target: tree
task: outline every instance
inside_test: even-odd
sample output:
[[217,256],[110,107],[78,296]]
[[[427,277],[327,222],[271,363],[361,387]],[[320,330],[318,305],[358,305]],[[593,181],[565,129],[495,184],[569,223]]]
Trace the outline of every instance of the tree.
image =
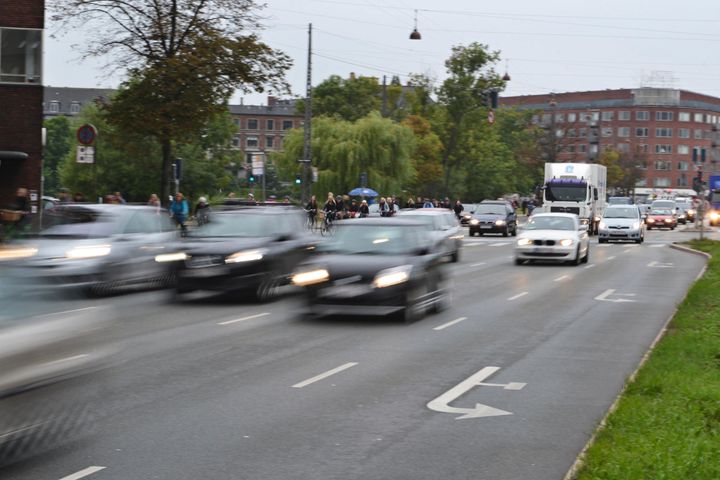
[[261,42],[255,32],[260,28],[256,4],[251,0],[50,0],[52,19],[61,22],[59,28],[69,32],[79,25],[94,27],[95,34],[86,41],[85,56],[111,56],[110,64],[116,69],[126,69],[129,77],[111,103],[105,106],[109,114],[108,121],[125,132],[151,136],[161,145],[160,190],[163,201],[167,198],[168,184],[173,146],[201,131],[209,120],[226,108],[225,104],[235,89],[263,91],[266,86],[278,89],[287,89],[282,77],[292,63],[286,55]]
[[[355,76],[345,79],[337,75],[332,75],[313,88],[312,111],[314,117],[332,116],[349,121],[355,121],[366,116],[374,111],[380,111],[382,87],[374,77]],[[304,113],[304,100],[300,99],[296,106],[299,115]]]
[[415,147],[411,156],[415,174],[408,185],[409,190],[416,196],[432,198],[439,196],[442,185],[443,171],[440,161],[442,153],[442,143],[437,135],[433,132],[429,121],[417,115],[409,115],[402,123],[412,130],[416,140]]
[[64,116],[58,116],[44,121],[44,126],[46,130],[46,144],[43,151],[43,161],[44,193],[50,195],[56,195],[60,187],[62,187],[60,180],[59,169],[65,157],[71,152],[72,142],[72,133],[70,120]]
[[607,186],[618,194],[631,195],[638,181],[644,177],[644,169],[647,163],[647,155],[639,148],[634,150],[630,149],[622,152],[614,149],[604,151],[600,157],[599,163],[607,167]]

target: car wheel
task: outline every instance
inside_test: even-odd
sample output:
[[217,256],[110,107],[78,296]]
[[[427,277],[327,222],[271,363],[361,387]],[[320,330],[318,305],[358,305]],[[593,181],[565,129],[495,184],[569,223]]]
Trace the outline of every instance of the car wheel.
[[432,313],[439,313],[449,308],[451,302],[453,287],[450,281],[446,279],[443,279],[438,281],[434,287],[437,293],[437,297],[431,308]]
[[580,250],[579,245],[576,252],[576,256],[575,258],[571,263],[575,265],[579,265],[582,261],[582,257],[580,255]]
[[513,237],[517,236],[517,224],[513,229],[511,234]]
[[514,261],[515,265],[522,265],[524,262],[525,261],[519,258],[515,258]]
[[269,302],[275,300],[278,296],[280,287],[282,284],[282,277],[275,272],[271,271],[264,275],[255,292],[255,298],[260,302]]
[[506,226],[504,231],[502,232],[502,236],[504,237],[508,237],[509,233],[509,227]]
[[456,263],[459,261],[460,256],[460,252],[461,251],[457,250],[451,254],[451,262]]
[[589,257],[590,249],[588,244],[586,251],[586,253],[582,260],[582,263],[587,264],[589,261]]
[[406,294],[405,308],[404,308],[402,316],[404,324],[408,325],[421,319],[426,312],[426,308],[422,302],[424,301],[428,290],[427,280],[422,286],[416,286],[409,290]]
[[670,229],[670,230],[674,230],[675,228],[675,226],[671,226]]
[[598,243],[606,243],[607,241],[607,239],[602,238],[598,238]]
[[649,231],[653,228],[652,227],[648,227],[650,226],[646,227],[646,230]]

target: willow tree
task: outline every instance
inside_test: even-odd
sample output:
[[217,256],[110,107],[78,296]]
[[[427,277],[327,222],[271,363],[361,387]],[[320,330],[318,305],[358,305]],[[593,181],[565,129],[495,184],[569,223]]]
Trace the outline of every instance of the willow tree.
[[125,72],[127,77],[118,94],[106,107],[111,123],[128,132],[153,136],[159,144],[162,158],[160,191],[162,200],[167,199],[168,181],[173,155],[173,146],[201,132],[210,120],[227,107],[226,103],[235,90],[262,92],[267,86],[281,91],[287,88],[283,75],[291,64],[289,57],[259,40],[258,32],[261,28],[258,12],[260,7],[251,0],[48,0],[53,20],[59,22],[57,31],[73,31],[79,26],[90,35],[85,42],[84,56],[107,58],[108,69]]
[[[383,195],[400,195],[403,188],[412,177],[413,169],[410,158],[414,148],[415,140],[412,129],[383,118],[376,112],[367,116],[354,122],[327,117],[322,117],[313,120],[312,142],[313,166],[318,168],[318,182],[313,185],[313,192],[322,200],[328,192],[342,195],[359,186],[359,177],[362,172],[368,173],[368,186]],[[293,178],[300,169],[297,159],[301,157],[303,149],[303,135],[301,130],[292,130],[284,141],[284,151],[275,157],[281,175],[287,179]]]

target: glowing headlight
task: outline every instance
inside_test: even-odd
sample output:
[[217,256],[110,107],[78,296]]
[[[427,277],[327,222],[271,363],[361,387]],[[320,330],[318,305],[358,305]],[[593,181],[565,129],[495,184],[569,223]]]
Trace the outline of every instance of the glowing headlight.
[[495,223],[495,225],[500,226],[504,225],[507,223],[503,220],[496,220]]
[[306,286],[315,284],[325,282],[329,280],[329,272],[325,269],[318,269],[309,271],[301,272],[294,274],[292,278],[292,283],[299,286]]
[[687,214],[690,215],[694,215],[696,213],[694,209],[689,209],[688,211],[687,209]]
[[241,263],[245,262],[258,261],[262,259],[265,252],[264,250],[248,250],[234,253],[225,258],[225,263]]
[[571,239],[561,239],[559,243],[561,246],[566,247],[573,245],[574,241]]
[[473,225],[475,225],[479,224],[479,220],[475,219],[471,219],[469,223]]
[[638,229],[640,228],[640,223],[638,222],[634,222],[632,226],[632,228],[637,230]]
[[709,219],[715,221],[719,219],[720,218],[720,214],[717,213],[719,212],[714,211],[709,213]]
[[383,288],[403,283],[408,281],[411,268],[411,265],[407,265],[383,270],[376,275],[373,281],[373,286],[376,288]]
[[111,245],[89,245],[85,246],[78,246],[66,252],[65,256],[69,259],[86,259],[100,257],[109,255],[111,251]]
[[653,223],[656,221],[652,218],[647,218],[646,221],[648,223]]
[[607,227],[606,223],[603,221],[602,220],[599,224],[599,229],[606,229]]
[[37,248],[31,247],[24,247],[22,248],[12,248],[0,249],[0,261],[6,260],[10,260],[26,258],[34,256],[38,252]]
[[155,256],[155,261],[161,263],[166,262],[183,261],[187,259],[188,255],[182,252],[175,252],[177,253],[160,254]]
[[670,218],[667,218],[663,220],[667,223],[670,223],[674,220]]
[[533,241],[531,239],[527,238],[520,238],[519,240],[518,238],[517,245],[520,246],[525,246],[532,245],[533,243]]

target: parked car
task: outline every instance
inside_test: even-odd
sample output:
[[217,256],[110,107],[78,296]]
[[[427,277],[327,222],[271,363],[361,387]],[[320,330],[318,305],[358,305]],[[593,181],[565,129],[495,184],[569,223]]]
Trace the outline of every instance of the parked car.
[[650,230],[654,228],[667,228],[671,230],[675,229],[677,225],[677,221],[675,211],[668,208],[652,208],[646,219],[646,229]]
[[177,237],[176,228],[165,212],[153,207],[104,204],[60,204],[44,212],[43,228],[36,237],[10,244],[0,251],[0,258],[27,282],[29,288],[44,287],[80,289],[91,294],[106,294],[124,286],[154,285],[167,281],[165,269],[154,261],[156,255],[163,252]]
[[642,243],[644,239],[645,225],[639,208],[634,205],[617,204],[607,206],[599,224],[598,243],[604,243],[610,240],[631,240],[637,243]]
[[156,262],[167,265],[175,281],[175,290],[178,295],[197,290],[230,292],[243,296],[250,295],[261,301],[270,301],[278,295],[280,287],[289,283],[290,275],[297,265],[308,257],[318,240],[304,229],[305,214],[302,209],[259,206],[234,210],[215,212],[209,223],[188,232],[187,236],[174,245],[172,251],[156,256]]
[[464,235],[460,225],[456,218],[455,214],[450,210],[441,208],[423,208],[425,209],[406,210],[402,210],[395,216],[398,218],[408,219],[423,223],[428,226],[429,230],[438,250],[446,256],[453,262],[458,262],[463,244]]
[[338,222],[336,233],[330,241],[318,246],[316,255],[298,267],[292,278],[295,285],[302,287],[305,301],[303,316],[342,315],[386,315],[399,314],[407,324],[417,320],[429,311],[439,311],[447,306],[449,293],[445,268],[442,261],[442,253],[436,250],[437,245],[426,223],[398,218],[383,219],[368,218]]
[[532,262],[537,260],[548,261],[570,262],[576,265],[588,262],[590,250],[587,225],[581,225],[577,215],[564,213],[539,213],[530,217],[524,228],[518,236],[515,249],[515,262],[518,266],[526,261]]
[[494,201],[484,201],[476,206],[475,212],[469,226],[469,235],[473,237],[476,233],[481,236],[487,233],[501,233],[505,238],[509,235],[517,236],[517,219],[515,210],[512,205],[506,202]]

